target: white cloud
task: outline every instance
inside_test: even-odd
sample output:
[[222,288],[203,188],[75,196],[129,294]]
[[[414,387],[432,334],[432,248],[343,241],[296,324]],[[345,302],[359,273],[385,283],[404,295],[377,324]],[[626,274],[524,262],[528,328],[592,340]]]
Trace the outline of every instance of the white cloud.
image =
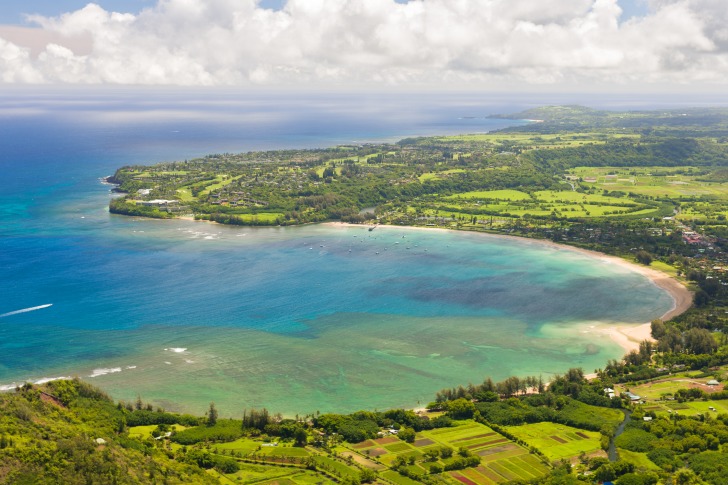
[[704,82],[722,85],[728,77],[728,13],[723,0],[649,0],[650,14],[620,24],[621,10],[616,0],[413,0],[404,5],[390,0],[289,0],[280,12],[261,8],[256,0],[159,0],[156,5],[135,15],[109,12],[94,4],[54,18],[31,17],[43,30],[71,38],[89,38],[87,53],[52,42],[38,55],[0,38],[0,78],[5,82],[117,83],[124,84],[229,85],[413,84],[439,86],[450,83],[484,87],[514,83],[681,83]]

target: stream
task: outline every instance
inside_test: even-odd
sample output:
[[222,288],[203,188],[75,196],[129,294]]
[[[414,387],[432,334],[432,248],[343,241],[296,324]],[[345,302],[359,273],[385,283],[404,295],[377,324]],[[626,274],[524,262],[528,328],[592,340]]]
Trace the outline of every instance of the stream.
[[625,417],[623,421],[619,425],[615,432],[614,436],[610,440],[609,447],[607,452],[609,461],[614,462],[618,460],[615,441],[618,436],[622,434],[624,430],[626,425],[631,421],[632,410],[623,410]]

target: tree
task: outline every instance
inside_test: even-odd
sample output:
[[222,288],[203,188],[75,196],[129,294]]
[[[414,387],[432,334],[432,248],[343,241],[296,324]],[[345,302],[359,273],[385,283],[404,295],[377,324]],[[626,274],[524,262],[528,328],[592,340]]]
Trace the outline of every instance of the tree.
[[303,428],[299,427],[298,427],[294,433],[294,438],[296,446],[305,446],[307,443],[307,439],[308,437],[306,432]]
[[211,402],[210,405],[208,412],[208,416],[207,425],[209,426],[213,426],[216,424],[218,417],[218,413],[215,406],[214,402]]
[[377,478],[377,473],[371,469],[365,468],[359,472],[359,479],[361,483],[369,483],[374,482]]
[[649,266],[653,260],[652,255],[648,252],[644,250],[639,250],[635,255],[636,260],[640,263],[644,265]]
[[692,328],[685,333],[684,338],[686,350],[695,354],[710,354],[716,351],[718,347],[717,343],[710,332],[706,329]]
[[464,398],[460,398],[455,400],[448,403],[447,406],[448,415],[456,419],[471,419],[475,410],[475,406],[472,402]]
[[613,468],[610,464],[606,464],[598,468],[594,474],[595,479],[600,482],[606,482],[614,480],[616,478],[616,474]]
[[675,474],[674,479],[674,483],[677,485],[688,485],[696,483],[697,479],[696,475],[692,470],[688,469],[681,469]]
[[664,322],[660,319],[656,319],[651,322],[651,336],[655,339],[659,340],[661,338],[665,335],[667,331]]
[[408,428],[402,427],[398,432],[398,437],[402,440],[408,443],[413,443],[415,440],[416,433],[415,432],[412,428]]

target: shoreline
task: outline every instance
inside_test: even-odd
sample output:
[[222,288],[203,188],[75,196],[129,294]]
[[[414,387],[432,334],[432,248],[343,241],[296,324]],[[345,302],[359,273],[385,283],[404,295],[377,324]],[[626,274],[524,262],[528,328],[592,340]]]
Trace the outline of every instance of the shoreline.
[[[530,242],[559,250],[573,251],[637,273],[645,277],[653,284],[667,293],[671,298],[673,302],[672,308],[664,313],[659,319],[668,320],[687,311],[693,304],[693,293],[680,282],[668,275],[658,270],[632,262],[616,256],[564,244],[559,244],[552,241],[503,234],[477,233],[486,236],[501,238],[513,238],[523,242]],[[627,353],[639,349],[639,344],[644,340],[654,341],[651,336],[651,322],[636,324],[622,323],[606,324],[606,323],[590,326],[589,330],[609,338]],[[455,232],[462,232],[455,229],[423,227],[419,226],[399,226],[377,225],[377,230],[389,227],[405,228],[409,230],[419,230],[428,231],[435,230]],[[324,222],[323,224],[333,227],[367,227],[369,224],[357,224],[338,222]]]
[[[516,239],[521,242],[531,243],[553,248],[557,250],[564,250],[576,252],[600,260],[605,263],[614,264],[633,272],[640,274],[646,278],[653,284],[667,293],[673,301],[672,308],[657,318],[665,321],[683,313],[692,306],[693,298],[693,293],[680,282],[663,272],[625,259],[596,251],[558,243],[548,240],[509,235],[435,227],[409,226],[396,226],[381,224],[374,224],[378,230],[389,228],[400,228],[409,230],[428,231],[469,232],[491,237]],[[626,323],[600,324],[587,327],[592,331],[609,338],[623,349],[625,354],[639,349],[639,344],[644,340],[654,341],[651,336],[651,322],[637,323]],[[367,223],[358,224],[338,221],[309,223],[320,224],[332,227],[352,227],[361,228],[372,226]],[[172,218],[191,222],[197,222],[213,224],[221,224],[215,221],[205,220],[198,220],[188,215]]]

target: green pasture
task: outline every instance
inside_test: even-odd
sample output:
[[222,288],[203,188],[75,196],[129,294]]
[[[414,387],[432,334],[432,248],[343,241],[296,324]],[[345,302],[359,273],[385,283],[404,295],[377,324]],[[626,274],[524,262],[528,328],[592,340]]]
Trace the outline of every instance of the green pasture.
[[582,430],[564,425],[546,422],[539,423],[508,427],[508,431],[531,446],[535,447],[545,454],[551,460],[567,459],[577,456],[582,452],[589,453],[600,449],[600,433]]
[[247,438],[242,438],[231,442],[219,444],[216,444],[215,447],[218,451],[226,450],[230,450],[238,453],[243,456],[246,456],[256,451],[261,446],[261,442],[252,440]]
[[210,193],[220,189],[236,180],[240,179],[242,176],[231,177],[227,175],[221,174],[216,177],[214,181],[204,189],[199,195],[206,195]]
[[[705,384],[710,378],[695,379],[690,377],[693,372],[684,374],[671,378],[650,382],[637,386],[630,386],[630,391],[644,399],[648,403],[642,408],[647,411],[652,411],[661,416],[668,416],[673,413],[689,416],[695,416],[701,414],[707,414],[716,415],[720,413],[728,413],[728,401],[720,400],[704,400],[688,401],[680,403],[672,399],[677,390],[696,387],[706,392],[712,390]],[[625,389],[619,386],[616,390],[621,392]],[[713,407],[717,410],[712,412],[709,407]],[[718,386],[719,391],[723,386]]]
[[437,141],[447,143],[490,143],[495,145],[504,144],[524,146],[536,148],[556,148],[580,146],[587,144],[602,144],[610,139],[639,137],[638,135],[626,134],[587,133],[569,134],[510,133],[486,133],[482,134],[470,134],[436,137],[430,138]]
[[311,456],[310,454],[305,448],[299,447],[275,446],[276,447],[268,446],[262,446],[260,450],[256,453],[259,455],[277,457],[294,457],[298,458]]
[[221,483],[238,483],[247,484],[254,483],[262,485],[276,483],[279,485],[326,485],[335,483],[320,474],[310,471],[297,468],[290,468],[264,465],[245,463],[239,463],[240,470],[233,474],[222,475],[217,474],[218,478],[221,478]]
[[143,426],[136,426],[128,428],[129,437],[134,438],[142,439],[151,438],[151,434],[153,430],[157,428],[157,425],[145,425]]
[[728,198],[728,184],[707,182],[696,179],[707,176],[701,169],[690,167],[643,167],[635,168],[601,167],[597,168],[589,167],[578,167],[569,171],[570,175],[581,177],[583,185],[602,190],[630,192],[635,194],[652,197],[667,197],[679,199],[698,196],[710,196],[722,199]]
[[[645,410],[654,412],[659,416],[666,417],[673,413],[677,413],[686,416],[696,416],[702,414],[715,416],[721,413],[728,413],[728,402],[708,400],[706,401],[698,400],[700,401],[688,401],[681,403],[674,401],[663,401],[649,402],[644,407]],[[710,411],[710,407],[716,408],[716,411]]]
[[685,281],[678,277],[678,272],[677,268],[666,263],[661,261],[654,261],[654,259],[650,265],[651,269],[652,268],[668,275],[672,278],[680,280],[684,282]]
[[196,199],[188,188],[181,188],[176,190],[177,195],[180,200],[184,202],[186,202],[195,201]]
[[259,212],[261,213],[251,214],[246,213],[240,214],[235,214],[236,217],[246,222],[258,221],[263,222],[274,222],[280,218],[284,217],[284,213],[272,212]]
[[446,200],[455,199],[476,199],[489,200],[510,201],[530,200],[531,196],[527,193],[516,190],[493,190],[491,191],[473,191],[460,193],[445,197]]
[[535,199],[540,202],[544,202],[562,204],[589,204],[614,205],[628,203],[632,203],[631,199],[607,196],[599,194],[590,194],[571,191],[560,191],[546,190],[533,193]]
[[[136,426],[128,428],[129,437],[141,439],[152,438],[152,431],[156,429],[158,425],[144,425],[142,426]],[[169,425],[169,431],[181,431],[188,428],[187,427],[179,424],[175,424],[173,425]]]
[[620,459],[626,462],[633,464],[637,470],[660,471],[660,467],[655,464],[647,457],[646,453],[642,453],[634,452],[620,448],[617,448],[617,452]]
[[[481,221],[487,219],[492,215],[496,217],[550,216],[554,214],[559,217],[576,218],[601,217],[618,217],[628,215],[648,215],[654,212],[657,207],[638,203],[631,199],[570,191],[539,191],[531,195],[517,190],[496,190],[494,191],[473,191],[449,196],[427,202],[423,214],[430,217],[450,217],[454,214],[469,219],[474,216]],[[478,213],[488,211],[489,214]]]
[[[677,377],[668,378],[646,383],[636,386],[633,385],[629,387],[629,390],[647,400],[654,401],[659,400],[665,397],[673,395],[680,389],[686,389],[692,387],[697,387],[705,391],[711,390],[706,384],[711,378],[705,378],[695,379],[688,376],[675,376]],[[622,390],[622,386],[618,386],[618,390]],[[718,386],[720,390],[723,386]]]
[[419,182],[424,182],[428,180],[438,179],[451,174],[462,173],[466,171],[463,169],[450,169],[448,170],[433,172],[428,172],[421,175],[417,178],[421,181]]

